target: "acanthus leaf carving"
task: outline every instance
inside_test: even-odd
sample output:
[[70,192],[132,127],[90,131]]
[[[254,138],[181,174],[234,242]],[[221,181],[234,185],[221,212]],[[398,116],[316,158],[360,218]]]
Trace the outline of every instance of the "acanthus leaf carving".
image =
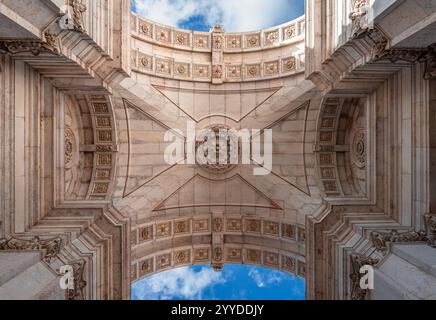
[[73,11],[72,14],[73,26],[73,30],[78,32],[83,33],[85,32],[84,25],[84,14],[87,10],[86,6],[82,3],[82,0],[69,0],[69,4]]
[[424,59],[425,64],[424,79],[427,80],[435,79],[436,77],[436,44],[432,44],[428,49],[427,53],[423,59]]
[[359,254],[350,254],[351,264],[351,271],[350,275],[351,285],[351,300],[365,300],[368,296],[369,289],[361,289],[360,282],[362,274],[360,272],[361,268],[366,265],[373,266],[379,263],[379,259],[375,259]]
[[401,242],[405,243],[410,242],[414,242],[427,241],[427,235],[425,231],[408,231],[400,233],[396,230],[392,230],[388,232],[377,231],[371,232],[371,239],[376,249],[384,254],[388,253],[389,249],[389,244],[392,243]]
[[8,239],[0,239],[0,250],[44,250],[43,262],[49,263],[59,254],[62,244],[62,238],[59,237],[47,239],[42,239],[38,236],[33,237],[35,238],[29,239],[23,239],[12,237]]
[[58,37],[46,30],[43,35],[43,40],[6,40],[0,41],[0,54],[8,54],[12,55],[26,53],[30,53],[36,57],[42,53],[48,53],[58,55],[60,54],[60,47]]
[[426,232],[429,244],[431,246],[434,248],[436,248],[436,215],[426,214],[424,217]]
[[351,34],[353,38],[358,37],[368,30],[368,23],[367,18],[368,12],[368,8],[369,0],[352,0],[352,10],[349,17],[352,22],[352,27]]
[[86,261],[82,259],[79,260],[71,261],[68,264],[73,268],[74,288],[75,289],[68,289],[66,292],[66,300],[84,300],[85,296],[84,295],[84,288],[86,287],[87,283],[84,279],[84,271],[86,263]]

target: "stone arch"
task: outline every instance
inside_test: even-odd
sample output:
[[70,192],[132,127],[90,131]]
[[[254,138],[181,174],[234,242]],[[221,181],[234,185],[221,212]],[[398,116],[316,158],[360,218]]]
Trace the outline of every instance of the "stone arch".
[[210,265],[219,270],[226,264],[240,264],[255,265],[278,270],[305,278],[305,230],[303,226],[287,223],[279,219],[263,218],[250,215],[227,215],[214,213],[210,215],[195,216],[171,219],[162,219],[145,224],[132,232],[131,238],[133,247],[132,252],[131,279],[132,283],[156,273],[178,267],[193,265]]

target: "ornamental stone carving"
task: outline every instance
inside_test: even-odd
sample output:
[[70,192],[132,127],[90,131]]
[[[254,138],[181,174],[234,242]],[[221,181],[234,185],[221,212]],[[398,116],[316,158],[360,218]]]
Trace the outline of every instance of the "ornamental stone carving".
[[221,50],[223,47],[223,36],[221,35],[213,35],[213,48],[216,50]]
[[248,36],[247,37],[246,44],[247,48],[256,48],[260,46],[260,38],[261,40],[260,34],[252,34]]
[[175,252],[174,256],[175,262],[176,265],[187,264],[191,262],[191,250],[187,249],[188,250],[183,250]]
[[213,232],[222,232],[223,230],[223,219],[221,218],[214,218],[213,221]]
[[72,261],[68,263],[73,269],[74,285],[74,289],[68,289],[66,292],[66,300],[84,300],[85,296],[84,295],[84,290],[87,284],[87,283],[84,279],[84,273],[86,262],[86,261],[82,259],[80,260]]
[[296,27],[295,25],[291,25],[285,28],[284,27],[283,34],[283,40],[287,40],[292,38],[292,37],[296,36]]
[[72,15],[73,25],[73,30],[78,32],[83,33],[85,32],[84,25],[84,14],[87,10],[86,6],[82,3],[82,0],[69,0],[69,4],[73,11]]
[[194,46],[195,48],[204,49],[208,48],[208,36],[202,35],[194,35]]
[[213,78],[217,79],[221,79],[222,77],[223,69],[222,65],[214,65],[212,70],[212,74]]
[[369,290],[361,288],[360,284],[361,276],[360,270],[363,266],[367,265],[371,266],[375,266],[379,261],[378,259],[374,259],[358,254],[350,254],[351,264],[351,271],[350,275],[351,285],[351,300],[364,300],[368,298]]
[[38,236],[36,236],[32,239],[23,239],[12,237],[8,239],[0,239],[0,250],[42,250],[44,253],[43,259],[46,263],[50,263],[56,256],[60,251],[62,244],[62,239],[59,237],[47,239],[42,239]]
[[368,24],[367,20],[368,8],[369,0],[352,0],[352,8],[349,17],[352,22],[352,26],[351,33],[352,37],[357,37],[359,36],[368,29]]
[[64,165],[66,169],[72,168],[74,155],[76,151],[76,143],[74,134],[70,127],[66,127],[64,134]]
[[429,243],[429,245],[433,247],[434,248],[436,248],[436,215],[432,215],[428,214],[424,216],[424,217],[426,232]]
[[388,252],[390,243],[401,242],[413,242],[428,241],[427,237],[426,232],[422,231],[417,232],[415,231],[408,231],[400,233],[396,230],[391,230],[393,231],[385,232],[377,231],[371,232],[371,239],[376,249],[384,254]]
[[7,54],[14,55],[18,54],[29,53],[35,56],[38,56],[42,53],[47,53],[54,54],[58,55],[60,53],[59,42],[56,36],[52,34],[47,31],[44,35],[43,41],[36,40],[28,41],[18,41],[8,40],[0,41],[0,54]]
[[273,30],[275,31],[266,32],[265,35],[265,44],[266,46],[270,46],[274,45],[278,42],[279,38],[279,31],[277,30]]
[[283,72],[288,72],[295,71],[296,67],[296,58],[294,57],[290,57],[282,60],[283,66]]
[[[212,131],[211,133],[215,134],[216,144],[215,163],[203,163],[199,162],[198,165],[202,168],[213,173],[225,173],[233,169],[236,165],[232,159],[231,144],[232,141],[239,141],[236,133],[233,134],[230,127],[226,125],[218,124],[214,124],[205,128]],[[203,145],[207,142],[207,137],[202,141],[197,141],[196,146],[196,152],[199,152]],[[223,144],[227,143],[226,144],[226,161],[221,161],[220,156],[223,157],[224,149]],[[208,156],[208,150],[203,149],[205,160]]]
[[428,80],[435,79],[436,77],[436,44],[433,44],[428,48],[427,53],[425,56],[425,66],[424,79]]
[[295,258],[284,255],[282,255],[282,269],[286,271],[291,273],[295,273],[296,269],[296,262]]
[[247,68],[247,77],[252,78],[261,76],[260,75],[261,68],[260,64],[256,64],[254,65],[248,65]]
[[366,167],[366,153],[367,155],[366,148],[366,132],[364,128],[359,128],[354,134],[354,135],[351,146],[351,154],[352,160],[355,165],[360,168],[362,168]]

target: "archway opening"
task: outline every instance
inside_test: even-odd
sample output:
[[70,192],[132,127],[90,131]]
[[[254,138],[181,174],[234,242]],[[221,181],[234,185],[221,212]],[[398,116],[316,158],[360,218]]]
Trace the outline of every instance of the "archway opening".
[[263,267],[237,264],[226,264],[220,272],[215,271],[212,266],[202,265],[187,266],[164,271],[142,279],[132,285],[132,300],[139,300],[304,300],[306,288],[304,279],[291,274]]
[[269,28],[288,22],[301,16],[304,14],[304,0],[276,0],[272,2],[267,0],[256,1],[248,0],[231,1],[227,0],[205,0],[201,1],[195,0],[131,0],[131,6],[133,12],[153,21],[169,26],[181,29],[208,32],[214,25],[224,25],[227,32],[246,32]]

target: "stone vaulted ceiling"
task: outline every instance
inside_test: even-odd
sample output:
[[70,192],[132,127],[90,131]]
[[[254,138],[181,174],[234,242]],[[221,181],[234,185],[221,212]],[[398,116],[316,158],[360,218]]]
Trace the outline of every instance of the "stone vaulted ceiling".
[[[219,25],[209,32],[186,31],[168,27],[131,13],[129,0],[102,1],[104,6],[88,0],[55,1],[20,1],[4,0],[0,2],[0,177],[0,251],[39,250],[44,258],[34,266],[49,269],[47,281],[55,284],[61,265],[73,265],[76,287],[65,292],[66,299],[129,299],[131,284],[149,275],[183,265],[210,264],[218,271],[227,263],[250,264],[278,269],[306,279],[308,299],[365,299],[370,293],[358,287],[358,271],[362,264],[382,264],[391,252],[388,242],[434,240],[434,215],[427,215],[435,206],[434,124],[435,50],[432,30],[436,8],[425,0],[393,1],[386,8],[365,0],[343,1],[344,6],[336,6],[334,1],[306,1],[306,16],[269,29],[243,33],[227,33]],[[269,175],[253,175],[262,166],[250,153],[251,164],[238,164],[225,167],[183,163],[189,152],[185,142],[180,160],[171,165],[164,162],[165,132],[173,129],[182,141],[187,141],[188,123],[198,130],[206,128],[258,129],[261,142],[267,129],[272,130],[272,166]],[[52,290],[27,294],[38,298],[59,295],[59,291]],[[392,22],[395,16],[405,20],[401,25]]]

